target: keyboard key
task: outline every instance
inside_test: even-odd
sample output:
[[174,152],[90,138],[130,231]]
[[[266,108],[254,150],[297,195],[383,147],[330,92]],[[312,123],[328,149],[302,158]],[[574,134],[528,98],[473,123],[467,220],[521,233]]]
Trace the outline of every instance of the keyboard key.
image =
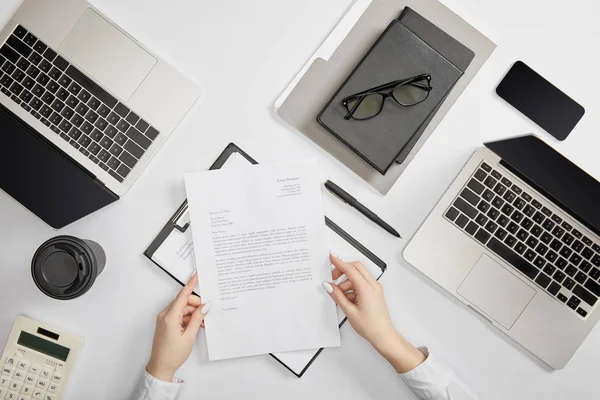
[[79,138],[78,142],[83,148],[87,148],[92,142],[92,141],[89,137],[82,134],[81,134]]
[[86,114],[85,119],[88,121],[93,124],[96,122],[99,117],[98,114],[91,110]]
[[56,95],[61,101],[65,102],[70,95],[69,92],[65,89],[64,88],[60,88],[56,93]]
[[93,95],[99,99],[110,107],[114,107],[118,103],[116,99],[88,77],[72,66],[68,66],[70,67],[66,70],[66,74],[68,75],[80,85]]
[[513,234],[517,234],[515,233],[519,230],[519,226],[516,223],[512,222],[510,222],[507,228],[508,231]]
[[130,173],[130,169],[126,166],[123,163],[117,170],[118,174],[124,177],[125,177]]
[[559,251],[561,249],[562,245],[562,244],[559,240],[555,239],[553,239],[552,244],[551,242],[550,247],[556,251]]
[[481,169],[478,169],[474,176],[478,181],[483,182],[485,179],[487,175],[485,171]]
[[557,226],[556,226],[552,233],[556,238],[560,238],[565,232],[561,227]]
[[587,311],[583,310],[582,308],[578,308],[577,311],[577,313],[583,317],[586,317],[587,315]]
[[33,34],[29,33],[28,32],[22,40],[30,46],[33,46],[37,41],[37,39]]
[[[471,204],[471,205],[475,206],[477,205],[479,201],[479,197],[474,193],[468,189],[464,188],[460,195],[460,196]],[[135,128],[132,128],[127,131],[127,136],[133,139],[131,132],[136,131]],[[136,136],[136,132],[133,132],[133,135]],[[145,137],[143,138],[147,140]]]
[[552,279],[543,273],[540,273],[536,279],[535,282],[543,288],[545,288],[551,283]]
[[583,272],[587,273],[591,270],[592,266],[589,262],[585,261],[583,261],[579,267]]
[[12,93],[16,96],[20,95],[23,90],[23,88],[18,82],[14,82],[12,86],[10,88],[11,93]]
[[575,240],[571,246],[574,251],[578,253],[582,251],[583,250],[585,246],[584,245],[581,241],[577,240]]
[[[478,211],[463,199],[459,197],[454,203],[454,206],[459,210],[465,214],[470,218],[473,219],[478,215]],[[118,135],[116,141],[120,144],[122,145],[119,140]],[[128,143],[132,143],[130,140]],[[143,150],[140,155],[143,154]],[[139,153],[139,151],[135,152]]]
[[51,123],[58,126],[61,123],[62,119],[62,118],[58,113],[54,112],[50,118],[49,118]]
[[556,269],[557,268],[550,264],[546,264],[543,270],[547,275],[551,276],[555,273]]
[[529,247],[534,248],[536,247],[539,242],[538,240],[531,236],[530,236],[526,243]]
[[562,271],[558,270],[556,272],[553,277],[556,281],[560,283],[564,280],[566,276]]
[[546,215],[547,217],[551,217],[553,214],[551,210],[546,207],[543,207],[542,209],[542,213]]
[[83,132],[88,135],[91,134],[94,129],[93,124],[92,126],[89,122],[85,121],[81,126],[80,128],[82,131]]
[[548,247],[541,243],[535,249],[537,253],[543,256],[548,252]]
[[560,257],[559,257],[555,264],[558,268],[562,270],[566,268],[564,267],[567,267],[568,263],[566,260]]
[[589,260],[593,257],[594,253],[590,248],[586,247],[581,253],[583,257],[587,260]]
[[561,288],[560,284],[556,283],[557,282],[552,282],[548,288],[548,292],[554,296],[556,296],[559,292]]
[[108,126],[104,132],[105,134],[111,138],[115,138],[115,136],[119,133],[117,129],[113,126],[112,125],[108,125]]
[[493,192],[488,189],[486,189],[482,196],[486,201],[491,202],[494,196]]
[[[82,136],[82,132],[76,128],[74,126],[69,132],[69,138],[70,136],[73,140],[77,140]],[[91,139],[90,140],[91,142]]]
[[137,124],[139,120],[139,116],[132,112],[131,112],[127,115],[126,120],[132,125],[133,125]]
[[88,112],[89,111],[89,107],[87,106],[82,102],[81,101],[75,109],[80,115],[85,116]]
[[[121,154],[123,150],[119,145],[115,143],[110,147],[109,151],[113,156],[117,157]],[[452,209],[457,212],[459,212],[453,208]]]
[[76,114],[75,114],[71,120],[72,124],[78,128],[83,124],[84,120],[80,115]]
[[507,202],[512,203],[516,198],[516,194],[510,190],[506,192],[506,193],[503,197]]
[[22,83],[24,87],[30,90],[36,85],[35,80],[30,77],[28,77],[26,76]]
[[524,217],[525,216],[518,211],[515,211],[511,217],[516,223],[520,223],[521,221]]
[[576,274],[577,270],[573,265],[567,265],[569,266],[565,269],[565,273],[569,276],[572,277]]
[[136,165],[137,161],[134,157],[127,152],[123,152],[119,158],[119,160],[125,164],[130,168],[132,168]]
[[27,30],[20,25],[18,25],[15,29],[13,33],[19,38],[23,39],[28,32]]
[[542,228],[538,225],[534,225],[530,232],[533,236],[540,238],[539,237],[543,234],[541,233],[545,233]]
[[536,200],[532,200],[531,202],[534,207],[538,209],[541,209],[542,208],[542,204],[540,203]]
[[533,219],[536,223],[541,224],[543,223],[545,219],[546,219],[542,213],[538,212],[537,211],[533,217]]
[[486,224],[485,229],[491,233],[494,233],[495,231],[498,227],[498,225],[492,221],[490,221]]
[[511,265],[531,279],[535,279],[539,271],[534,266],[527,262],[495,238],[492,238],[486,246]]
[[475,236],[475,238],[483,244],[484,244],[490,239],[491,235],[482,228],[481,227]]
[[75,112],[73,110],[68,107],[64,107],[64,108],[60,113],[60,115],[68,120],[70,120],[75,114]]
[[525,217],[521,222],[521,226],[525,229],[528,230],[533,226],[533,222],[528,218]]
[[481,200],[478,205],[477,208],[477,209],[483,213],[486,213],[490,208],[491,207],[489,203],[488,204],[485,200]]
[[496,219],[500,214],[500,212],[496,209],[495,208],[491,208],[487,214],[487,215],[490,219],[495,221]]
[[509,222],[509,218],[504,215],[500,215],[500,216],[496,222],[502,227],[506,227]]
[[491,189],[494,188],[497,183],[497,180],[492,177],[493,176],[488,176],[488,177],[484,182],[485,185]]
[[108,173],[119,182],[123,182],[124,180],[124,178],[122,177],[114,171],[113,170],[109,170]]
[[[585,302],[591,306],[594,306],[598,299],[597,296],[600,296],[599,294],[595,296],[587,290],[580,285],[578,283],[573,290],[572,289],[573,294],[580,298]],[[596,283],[592,281],[592,283],[594,283],[595,284]],[[586,286],[587,288],[587,283]]]
[[[16,64],[16,65],[19,69],[23,71],[27,71],[30,66],[31,66],[30,62],[25,59],[26,58],[21,57],[17,63]],[[2,61],[4,61],[1,57],[0,59],[0,66],[2,63]]]
[[51,80],[51,82],[50,80],[46,86],[46,89],[51,93],[56,93],[60,88],[59,84],[56,82]]
[[29,104],[29,105],[33,110],[37,111],[43,106],[43,102],[39,99],[37,98],[33,98]]
[[155,129],[155,128],[151,126],[146,132],[145,135],[150,139],[154,141],[159,134],[159,131]]
[[99,115],[106,119],[111,112],[109,108],[106,105],[102,104],[101,104],[99,108],[96,111]]
[[38,65],[39,69],[45,73],[48,74],[52,69],[53,68],[52,63],[51,64],[48,60],[42,59]]
[[5,44],[5,45],[0,48],[0,54],[5,58],[14,64],[16,64],[20,58],[20,54],[16,51],[10,47]]
[[593,280],[591,279],[587,279],[589,280],[585,283],[584,287],[597,296],[600,296],[600,285]]
[[43,54],[47,47],[44,43],[38,40],[34,46],[33,45],[34,50],[41,54]]
[[491,174],[494,178],[498,180],[502,179],[502,175],[498,172],[494,170],[491,173]]
[[112,169],[115,170],[121,165],[117,158],[113,157],[111,157],[111,159],[107,162],[107,166]]
[[487,223],[488,219],[485,215],[481,214],[479,214],[475,220],[479,225],[483,227]]
[[494,192],[500,196],[501,196],[506,192],[507,188],[503,185],[500,183],[496,185],[494,189]]
[[65,120],[63,120],[59,126],[59,127],[63,132],[68,133],[71,129],[73,126],[69,121]]
[[573,251],[569,248],[565,246],[560,250],[559,254],[565,258],[569,258],[571,256],[572,252]]
[[583,234],[579,231],[577,229],[573,229],[571,233],[574,236],[578,239],[581,239],[583,236]]
[[567,306],[575,310],[577,309],[581,301],[577,297],[573,296],[572,296],[567,303]]
[[101,141],[104,135],[99,131],[96,129],[94,129],[90,135],[90,136],[94,141],[99,142]]
[[481,166],[481,168],[488,172],[488,173],[492,171],[492,169],[487,163],[483,162]]
[[24,90],[19,97],[19,99],[23,101],[25,103],[29,103],[29,102],[33,97],[33,95],[29,92],[25,90]]
[[118,114],[123,118],[127,117],[130,111],[126,106],[121,103],[119,103],[115,106],[113,106],[115,111]]
[[578,267],[582,260],[582,257],[575,253],[574,254],[573,253],[569,259],[569,263],[570,262],[574,265]]
[[[485,189],[485,187],[475,179],[471,179],[467,186],[470,189],[474,192],[480,195],[481,194],[482,194]],[[144,129],[143,129],[142,132],[146,130]],[[139,121],[142,122],[142,120]]]
[[99,118],[94,125],[97,128],[101,131],[104,132],[104,131],[108,125],[108,122],[105,120],[101,118]]
[[91,154],[96,155],[98,154],[101,149],[101,146],[95,142],[92,142],[88,147],[88,152],[89,150]]
[[572,230],[572,226],[568,223],[565,220],[561,225],[566,231],[570,232]]
[[517,239],[513,236],[512,235],[508,235],[504,241],[504,242],[507,246],[511,248],[517,243]]
[[557,297],[558,299],[564,303],[568,300],[566,296],[561,293],[559,293]]
[[527,239],[529,235],[524,229],[520,229],[516,236],[522,241],[524,242]]
[[496,196],[492,202],[492,203],[497,209],[501,209],[503,206],[505,202],[498,196]]
[[544,259],[542,257],[538,256],[538,258],[537,256],[534,262],[534,265],[541,269],[542,268],[546,265],[546,263]]
[[84,89],[83,88],[77,96],[78,99],[84,103],[87,103],[90,99],[91,98],[91,94],[87,91]]
[[[470,235],[474,235],[477,231],[478,227],[478,225],[472,221],[470,222],[469,222],[465,229]],[[116,144],[115,146],[112,147],[116,147]],[[112,151],[111,152],[112,154]]]
[[[15,81],[7,75],[5,74],[0,80],[0,84],[1,84],[5,87],[11,87],[9,86]],[[9,93],[8,91],[7,93]]]
[[526,203],[521,198],[518,198],[514,201],[513,205],[514,205],[516,209],[521,210],[524,208]]
[[67,100],[66,102],[71,108],[75,109],[79,103],[79,99],[78,101],[77,98],[72,95],[70,95]]
[[[135,126],[141,133],[143,133],[149,128],[149,124],[145,121],[142,119],[141,118]],[[481,186],[482,188],[484,187],[482,186]]]
[[592,246],[593,250],[599,253],[600,253],[600,245],[596,244],[593,244]]
[[93,111],[97,110],[102,103],[101,102],[101,101],[94,97],[95,98],[90,99],[88,103],[88,105]]
[[[39,74],[36,79],[36,83],[37,82],[43,86],[45,86],[50,80],[51,79],[47,75],[43,73],[39,73]],[[35,67],[30,67],[30,69],[33,68]]]
[[592,247],[593,243],[591,239],[590,239],[586,236],[585,235],[582,239],[583,242],[588,246]]
[[533,261],[536,257],[536,255],[534,251],[530,249],[527,249],[524,254],[525,259],[526,259],[529,261],[533,262]]
[[81,90],[81,86],[76,83],[77,82],[73,82],[68,88],[69,92],[74,95],[77,96]]
[[53,64],[62,71],[65,71],[69,65],[69,63],[63,58],[59,55],[53,60]]
[[116,126],[121,132],[125,133],[130,127],[129,123],[122,119],[119,122]]
[[505,204],[501,211],[506,215],[509,216],[513,213],[514,209],[509,203]]
[[[113,144],[113,141],[109,138],[105,136],[104,136],[99,143],[103,148],[108,150]],[[102,161],[106,161],[108,160],[104,160],[101,158]]]
[[48,105],[52,104],[55,99],[55,96],[48,92],[49,91],[45,92],[43,96],[41,97],[42,101]]
[[575,281],[576,281],[582,284],[588,279],[585,273],[584,273],[580,271],[575,275]]
[[[551,250],[546,254],[546,259],[550,262],[555,262],[558,258],[558,254]],[[565,265],[566,267],[566,264]]]
[[575,282],[571,279],[567,277],[562,284],[563,284],[563,286],[569,290],[570,290],[575,286]]
[[109,153],[105,150],[100,150],[99,155],[98,153],[98,158],[103,162],[107,162],[110,158],[111,157]]
[[[58,80],[57,80],[60,85],[66,89],[72,83],[72,79],[68,76],[66,74],[62,74]],[[52,71],[57,71],[55,72],[59,73],[61,72],[57,69],[56,69]]]
[[598,280],[600,277],[600,269],[593,267],[591,273],[590,271],[590,275],[593,279]]
[[[114,139],[115,139],[115,142],[122,146],[126,143],[128,139],[127,138],[124,134],[120,133],[118,133]],[[465,201],[461,199],[464,203],[468,205],[468,203],[464,202]],[[465,213],[468,215],[470,214]],[[470,208],[470,205],[469,206]]]
[[566,244],[566,245],[570,245],[574,241],[574,237],[568,233],[566,233],[562,238],[562,242]]

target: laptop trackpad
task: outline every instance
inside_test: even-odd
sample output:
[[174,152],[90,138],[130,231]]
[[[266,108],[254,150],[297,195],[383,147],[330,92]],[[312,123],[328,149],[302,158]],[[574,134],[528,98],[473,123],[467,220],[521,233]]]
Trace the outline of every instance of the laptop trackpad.
[[470,302],[481,311],[507,329],[511,328],[520,315],[535,295],[536,291],[518,278],[501,265],[486,255],[483,255],[457,290],[459,294]]
[[59,51],[82,70],[103,86],[126,102],[132,95],[157,62],[157,60],[147,52],[92,9],[88,9],[59,47]]

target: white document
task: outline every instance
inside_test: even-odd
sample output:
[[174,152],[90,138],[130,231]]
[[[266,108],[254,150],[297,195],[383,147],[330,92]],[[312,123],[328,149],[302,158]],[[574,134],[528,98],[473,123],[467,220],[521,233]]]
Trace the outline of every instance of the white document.
[[214,303],[206,320],[206,332],[209,360],[217,360],[271,353],[340,346],[340,338],[335,304],[321,286],[321,282],[331,280],[328,238],[315,159],[305,161],[265,164],[242,168],[193,173],[185,177],[198,272],[203,301]]
[[[191,229],[181,232],[174,229],[152,256],[152,260],[159,264],[160,266],[185,285],[196,269],[194,253],[194,249]],[[242,167],[246,167],[253,164],[237,152],[231,155],[222,167],[222,169],[229,169]],[[184,212],[176,223],[182,227],[190,222],[189,209]]]

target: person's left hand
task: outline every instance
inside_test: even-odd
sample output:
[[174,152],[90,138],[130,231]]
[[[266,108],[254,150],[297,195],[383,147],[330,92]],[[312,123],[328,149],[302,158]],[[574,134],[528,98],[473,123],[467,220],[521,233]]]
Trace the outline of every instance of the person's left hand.
[[190,354],[199,329],[203,325],[204,319],[210,308],[210,303],[202,305],[200,298],[192,294],[198,282],[197,274],[194,275],[169,306],[158,315],[151,357],[146,369],[149,374],[162,381],[171,382],[177,369],[186,361]]

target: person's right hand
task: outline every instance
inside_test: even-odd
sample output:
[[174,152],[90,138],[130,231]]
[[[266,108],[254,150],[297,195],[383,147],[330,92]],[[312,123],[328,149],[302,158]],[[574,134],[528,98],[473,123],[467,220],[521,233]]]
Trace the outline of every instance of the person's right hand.
[[399,373],[409,372],[425,360],[424,354],[409,343],[400,335],[394,327],[390,317],[385,300],[382,286],[360,262],[346,263],[331,254],[330,259],[335,269],[333,273],[333,280],[344,274],[349,278],[338,286],[324,281],[323,288],[329,293],[344,312],[355,331],[372,344],[374,348],[392,364]]

